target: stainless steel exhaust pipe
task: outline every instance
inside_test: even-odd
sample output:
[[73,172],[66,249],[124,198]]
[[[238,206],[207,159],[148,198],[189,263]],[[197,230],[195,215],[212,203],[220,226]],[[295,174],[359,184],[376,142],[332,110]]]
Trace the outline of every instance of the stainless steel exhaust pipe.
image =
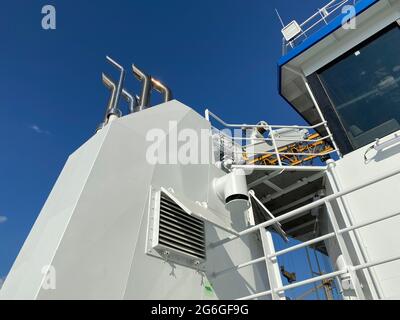
[[128,103],[129,105],[129,112],[130,114],[136,112],[139,104],[137,97],[130,94],[127,90],[123,89],[122,91],[122,95]]
[[[111,93],[109,101],[107,105],[104,119],[102,123],[100,123],[96,130],[96,132],[100,130],[108,123],[108,119],[111,114],[117,113],[117,111],[113,109],[115,99],[117,90],[117,86],[116,85],[108,76],[103,73],[102,74],[102,81],[106,88],[111,91]],[[120,111],[119,113],[119,117],[121,115]]]
[[109,122],[116,118],[122,117],[122,113],[118,106],[121,95],[129,104],[129,113],[140,111],[150,107],[150,99],[151,91],[153,88],[160,93],[164,95],[164,102],[172,101],[172,93],[169,88],[159,81],[146,74],[133,64],[132,67],[133,72],[136,78],[143,82],[142,92],[140,99],[137,95],[133,95],[123,88],[126,74],[124,68],[107,55],[108,62],[118,69],[120,73],[118,84],[117,84],[102,72],[102,80],[105,86],[112,92],[107,107],[104,122],[98,126],[97,131],[104,127]]
[[153,88],[160,93],[164,95],[164,102],[167,102],[172,100],[173,99],[171,90],[165,85],[159,81],[153,78],[151,78]]
[[126,73],[125,72],[124,68],[107,55],[106,58],[110,64],[111,64],[120,71],[120,75],[117,87],[116,86],[115,96],[111,107],[108,111],[107,117],[109,118],[112,115],[119,117],[121,116],[121,112],[118,108],[118,105],[121,94],[123,89],[123,85],[125,78]]
[[108,111],[112,109],[113,107],[117,88],[115,84],[108,76],[103,73],[102,74],[102,81],[103,83],[106,87],[108,89],[111,91],[111,95],[108,103],[106,111],[106,115],[105,120],[107,119],[107,115]]
[[118,88],[114,81],[109,78],[108,76],[103,73],[102,72],[102,77],[103,83],[106,87],[112,91],[112,94],[109,103],[107,107],[105,118],[105,123],[107,123],[110,116],[122,117],[121,116],[122,114],[118,107],[115,107],[115,103],[117,99],[117,92]]
[[151,81],[151,77],[143,72],[133,64],[132,63],[132,68],[133,72],[137,79],[143,82],[142,92],[138,109],[138,111],[140,111],[150,107],[150,101]]

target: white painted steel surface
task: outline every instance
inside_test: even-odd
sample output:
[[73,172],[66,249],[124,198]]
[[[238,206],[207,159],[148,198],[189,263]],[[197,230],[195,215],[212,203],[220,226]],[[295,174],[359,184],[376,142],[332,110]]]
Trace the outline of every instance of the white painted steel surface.
[[[265,265],[254,265],[214,279],[210,276],[214,271],[224,269],[233,263],[237,264],[262,255],[262,243],[256,236],[237,240],[218,248],[208,249],[205,272],[166,261],[146,253],[150,188],[171,188],[185,200],[185,205],[195,211],[196,202],[207,203],[207,207],[198,211],[204,218],[238,231],[247,227],[244,213],[233,215],[225,209],[225,205],[214,192],[211,181],[226,174],[212,163],[204,164],[149,164],[145,155],[150,142],[146,142],[146,133],[152,128],[159,128],[172,135],[169,121],[176,121],[177,129],[190,128],[200,134],[201,129],[208,130],[210,142],[208,152],[211,156],[211,129],[209,123],[191,109],[176,101],[173,101],[115,120],[100,131],[70,156],[62,172],[8,276],[0,293],[1,299],[231,299],[269,289]],[[46,280],[41,268],[47,265],[55,266],[56,274],[56,290],[47,290],[41,285]],[[206,223],[206,242],[214,242],[230,234],[210,223]]]

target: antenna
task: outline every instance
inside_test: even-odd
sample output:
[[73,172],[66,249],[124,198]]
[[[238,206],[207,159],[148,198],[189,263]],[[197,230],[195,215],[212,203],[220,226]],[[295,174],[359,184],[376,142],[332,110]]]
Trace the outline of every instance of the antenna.
[[276,13],[280,22],[282,25],[282,27],[285,27],[285,25],[281,17],[277,8],[275,8]]

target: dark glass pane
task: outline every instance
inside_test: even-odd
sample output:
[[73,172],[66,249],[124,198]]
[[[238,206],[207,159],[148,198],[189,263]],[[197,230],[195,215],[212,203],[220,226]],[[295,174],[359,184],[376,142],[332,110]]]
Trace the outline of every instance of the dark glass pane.
[[353,146],[358,148],[400,129],[400,28],[396,26],[361,47],[354,50],[332,65],[319,72],[320,79],[342,123]]

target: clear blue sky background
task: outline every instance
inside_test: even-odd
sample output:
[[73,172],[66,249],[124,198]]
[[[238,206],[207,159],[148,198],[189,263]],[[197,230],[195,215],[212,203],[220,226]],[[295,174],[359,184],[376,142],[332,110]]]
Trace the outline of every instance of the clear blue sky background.
[[[0,3],[0,106],[1,114],[0,137],[0,217],[0,222],[0,278],[7,274],[33,224],[68,156],[92,135],[103,116],[108,94],[101,82],[101,72],[105,71],[117,78],[116,73],[105,63],[105,56],[109,55],[127,67],[133,62],[171,87],[176,98],[202,114],[206,106],[229,122],[254,122],[264,119],[277,124],[304,123],[279,96],[277,90],[277,61],[281,53],[281,27],[274,10],[278,8],[285,22],[304,20],[328,1],[322,0],[153,0],[109,1],[77,0],[59,1],[13,0]],[[53,4],[57,11],[57,28],[54,32],[41,29],[41,9],[44,4]],[[138,85],[130,74],[127,86],[138,92]]]

